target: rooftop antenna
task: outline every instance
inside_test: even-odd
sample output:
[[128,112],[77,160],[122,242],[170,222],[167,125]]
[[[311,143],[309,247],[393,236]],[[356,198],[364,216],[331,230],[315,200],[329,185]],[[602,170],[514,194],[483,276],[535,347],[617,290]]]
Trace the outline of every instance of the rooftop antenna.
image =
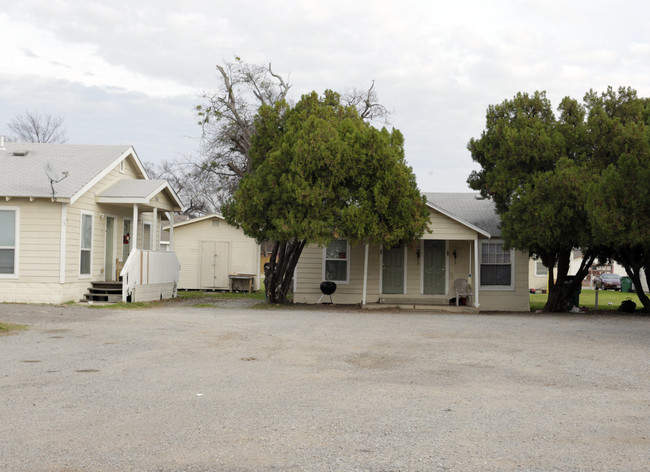
[[51,163],[47,162],[44,165],[44,169],[47,176],[50,182],[52,193],[52,201],[56,201],[54,186],[54,183],[57,183],[68,177],[69,173],[68,171],[58,172]]

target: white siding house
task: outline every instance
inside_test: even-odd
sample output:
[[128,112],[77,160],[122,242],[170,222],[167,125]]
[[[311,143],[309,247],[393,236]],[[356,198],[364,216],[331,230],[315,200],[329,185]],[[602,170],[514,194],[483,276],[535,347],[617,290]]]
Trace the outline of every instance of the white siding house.
[[[134,149],[129,146],[108,146],[22,143],[4,143],[0,140],[0,278],[0,302],[60,303],[81,300],[95,283],[118,282],[124,285],[119,297],[133,301],[171,296],[175,293],[178,269],[174,255],[159,257],[157,253],[161,220],[173,218],[171,212],[181,210],[181,202],[166,181],[149,179]],[[161,277],[150,276],[158,263],[165,267],[165,275]]]
[[469,282],[472,295],[468,301],[476,311],[529,311],[528,278],[528,255],[514,250],[504,250],[497,216],[492,202],[472,193],[425,193],[430,211],[429,230],[419,240],[406,243],[398,248],[387,248],[374,244],[352,246],[345,240],[335,240],[326,248],[311,245],[305,248],[297,266],[293,300],[298,303],[316,303],[321,296],[320,283],[326,280],[334,281],[338,288],[333,296],[336,303],[365,304],[381,304],[410,306],[425,305],[449,305],[450,299],[456,298],[455,281],[460,279]]

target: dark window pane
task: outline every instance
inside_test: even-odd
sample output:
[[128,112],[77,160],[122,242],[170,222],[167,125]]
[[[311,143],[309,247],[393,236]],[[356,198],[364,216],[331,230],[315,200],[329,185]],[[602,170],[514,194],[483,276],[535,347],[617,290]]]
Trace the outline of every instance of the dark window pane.
[[481,285],[504,285],[509,286],[511,283],[511,265],[485,265],[485,264],[481,266],[481,272],[480,277]]
[[80,273],[86,275],[90,274],[90,266],[91,252],[86,250],[82,250],[81,252]]
[[325,279],[333,281],[345,281],[347,278],[347,261],[342,261],[328,260],[326,262]]
[[14,267],[14,257],[15,253],[14,249],[0,249],[0,274],[15,274]]

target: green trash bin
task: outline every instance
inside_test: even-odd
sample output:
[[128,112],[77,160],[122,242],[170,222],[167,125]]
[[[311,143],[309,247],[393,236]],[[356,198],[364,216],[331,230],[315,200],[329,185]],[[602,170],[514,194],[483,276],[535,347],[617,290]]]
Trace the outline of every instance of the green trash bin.
[[621,291],[624,292],[632,292],[632,280],[630,277],[624,276],[626,277],[621,277]]

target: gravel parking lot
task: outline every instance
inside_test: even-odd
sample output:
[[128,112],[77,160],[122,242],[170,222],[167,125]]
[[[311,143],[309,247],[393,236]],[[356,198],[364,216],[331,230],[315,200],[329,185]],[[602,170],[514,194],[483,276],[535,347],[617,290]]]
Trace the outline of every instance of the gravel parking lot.
[[144,310],[94,310],[83,307],[0,305],[0,321],[29,323],[31,329],[0,337],[0,471],[150,471],[154,472],[253,471],[650,471],[650,318],[614,315],[443,315],[407,312],[375,312],[335,309],[253,309],[224,302],[224,306],[194,308],[177,303]]

